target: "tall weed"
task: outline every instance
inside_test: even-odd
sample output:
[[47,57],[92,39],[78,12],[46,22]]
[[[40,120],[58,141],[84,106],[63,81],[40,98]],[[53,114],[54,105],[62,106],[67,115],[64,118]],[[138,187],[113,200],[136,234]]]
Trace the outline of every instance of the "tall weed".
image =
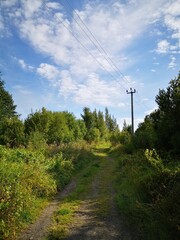
[[31,208],[33,208],[38,198],[46,198],[50,196],[56,192],[56,187],[55,182],[52,176],[47,173],[46,166],[41,163],[46,161],[40,155],[39,160],[35,158],[36,154],[24,150],[14,150],[8,149],[1,147],[0,150],[0,216],[0,239],[15,239],[18,229],[21,228],[24,223],[31,220]]
[[[126,154],[122,154],[118,156],[119,160],[119,176],[117,188],[118,193],[117,198],[118,204],[121,210],[135,223],[139,226],[139,228],[143,233],[143,239],[152,240],[161,239],[165,240],[172,239],[179,239],[179,224],[178,219],[180,219],[180,186],[179,182],[180,178],[180,171],[177,166],[172,168],[165,166],[162,160],[158,155],[155,150],[146,150],[144,155],[140,152],[132,155]],[[117,149],[116,151],[116,157],[117,155]]]

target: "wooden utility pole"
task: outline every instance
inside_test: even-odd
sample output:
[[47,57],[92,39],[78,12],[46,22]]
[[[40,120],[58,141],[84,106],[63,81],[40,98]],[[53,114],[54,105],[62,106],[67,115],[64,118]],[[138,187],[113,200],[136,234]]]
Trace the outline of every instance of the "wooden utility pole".
[[133,102],[133,94],[137,92],[135,91],[137,90],[130,88],[130,91],[126,90],[127,95],[128,94],[131,94],[131,119],[132,125],[131,130],[133,136],[134,133],[134,117]]

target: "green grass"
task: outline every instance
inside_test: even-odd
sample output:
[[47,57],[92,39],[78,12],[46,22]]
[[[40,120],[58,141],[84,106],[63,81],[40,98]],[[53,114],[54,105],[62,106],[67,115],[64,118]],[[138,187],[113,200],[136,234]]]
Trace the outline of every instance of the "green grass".
[[74,215],[79,208],[83,203],[84,202],[87,195],[90,191],[91,185],[92,182],[94,177],[98,171],[100,167],[100,163],[98,158],[97,158],[96,154],[94,154],[90,151],[89,153],[85,152],[79,156],[79,161],[81,162],[78,166],[78,171],[76,171],[76,175],[75,177],[77,186],[75,190],[67,197],[60,202],[59,208],[55,214],[53,220],[53,224],[49,231],[49,233],[48,240],[56,240],[65,238],[67,235],[68,227],[73,223],[74,219]]
[[[74,215],[78,210],[82,204],[88,204],[88,206],[92,206],[94,214],[100,217],[106,217],[109,213],[109,201],[111,201],[111,195],[110,191],[111,185],[115,180],[114,167],[114,163],[108,157],[109,148],[109,144],[102,143],[96,146],[93,146],[93,152],[85,155],[86,159],[86,163],[83,168],[76,172],[76,177],[77,186],[75,190],[67,197],[60,203],[59,208],[54,217],[54,221],[53,225],[50,230],[49,240],[62,239],[67,236],[69,226],[72,225],[75,220]],[[97,175],[98,177],[98,185],[99,191],[97,196],[91,201],[88,196],[91,194],[92,188],[92,183]],[[83,159],[79,160],[83,162]],[[87,202],[87,197],[89,198]]]

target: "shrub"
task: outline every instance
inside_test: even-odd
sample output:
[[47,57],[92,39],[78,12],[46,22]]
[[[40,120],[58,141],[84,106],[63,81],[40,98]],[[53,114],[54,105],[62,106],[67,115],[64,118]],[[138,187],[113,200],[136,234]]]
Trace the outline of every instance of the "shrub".
[[0,239],[15,239],[15,236],[19,228],[27,221],[31,220],[31,208],[33,208],[38,198],[46,198],[50,196],[56,192],[56,187],[55,182],[50,174],[47,173],[47,167],[44,163],[45,161],[41,155],[39,162],[35,157],[36,153],[24,150],[12,150],[1,147],[0,148],[0,209]]
[[54,174],[53,175],[56,181],[57,187],[59,190],[63,188],[70,180],[72,175],[73,169],[73,164],[71,160],[67,160],[63,158],[61,151],[60,153],[57,153],[53,158],[51,162],[51,165],[49,169],[50,172]]
[[159,157],[155,150],[146,150],[144,157],[141,152],[131,155],[120,154],[119,159],[119,166],[120,170],[118,183],[118,197],[117,195],[118,204],[122,211],[135,223],[139,226],[144,235],[143,239],[151,240],[160,239],[166,240],[171,239],[178,239],[179,230],[179,224],[178,219],[180,219],[180,202],[179,197],[180,187],[179,183],[180,175],[180,170],[177,166],[169,167],[164,165],[164,161]]

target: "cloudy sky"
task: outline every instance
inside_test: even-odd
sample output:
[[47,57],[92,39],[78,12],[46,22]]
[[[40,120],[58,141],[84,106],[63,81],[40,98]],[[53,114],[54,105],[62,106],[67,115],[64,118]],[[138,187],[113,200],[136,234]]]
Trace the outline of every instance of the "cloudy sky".
[[176,77],[180,69],[180,0],[80,0],[0,0],[0,70],[5,81],[5,87],[12,95],[18,112],[23,120],[28,114],[43,107],[55,111],[67,111],[72,112],[79,118],[84,106],[103,110],[107,106],[110,113],[114,115],[121,127],[124,119],[130,124],[130,95],[125,92],[131,88],[136,89],[134,100],[135,124],[141,122],[145,116],[156,108],[155,97],[160,89],[166,88],[170,80]]

